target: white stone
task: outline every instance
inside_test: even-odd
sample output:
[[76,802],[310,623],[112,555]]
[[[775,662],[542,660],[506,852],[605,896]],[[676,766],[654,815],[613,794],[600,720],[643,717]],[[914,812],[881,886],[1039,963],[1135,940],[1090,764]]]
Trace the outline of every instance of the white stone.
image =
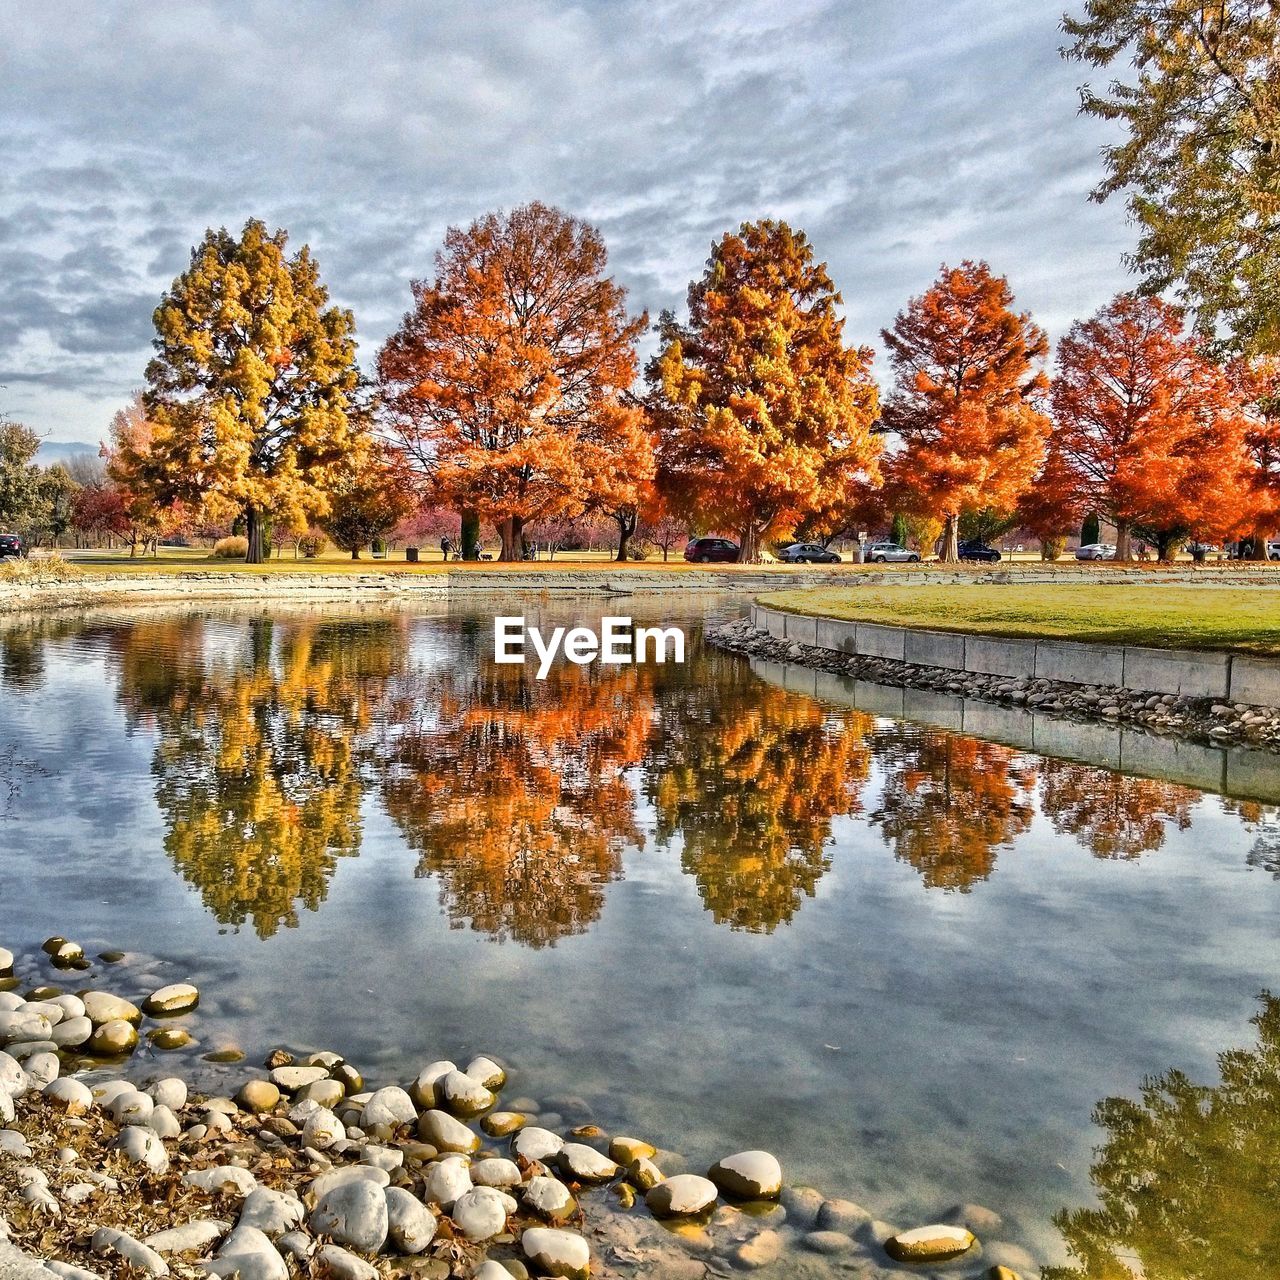
[[182,1134],[181,1126],[171,1110],[163,1104],[156,1104],[153,1109],[147,1125],[163,1139],[176,1139]]
[[[119,1150],[130,1163],[142,1165],[154,1174],[163,1174],[169,1168],[169,1158],[159,1134],[147,1127],[140,1125],[130,1125],[123,1130],[113,1144],[115,1150]],[[188,1179],[194,1175],[187,1175]]]
[[29,1012],[23,1009],[10,1012],[0,1012],[0,1044],[10,1045],[26,1041],[49,1040],[52,1030],[52,1023],[43,1014]]
[[305,1210],[301,1201],[291,1194],[260,1186],[250,1192],[244,1201],[238,1220],[238,1226],[251,1226],[271,1237],[276,1237],[300,1226],[305,1216]]
[[529,1228],[522,1234],[521,1247],[524,1254],[544,1275],[580,1280],[588,1275],[590,1266],[590,1250],[586,1240],[574,1232],[551,1228]]
[[326,1108],[319,1107],[308,1116],[303,1127],[302,1138],[305,1145],[321,1150],[329,1149],[346,1136],[344,1127],[336,1115]]
[[56,1054],[47,1052],[34,1055],[24,1061],[24,1068],[28,1075],[32,1087],[40,1089],[58,1078],[60,1073],[60,1061]]
[[8,976],[12,972],[14,961],[13,953],[7,949],[0,947],[0,976]]
[[288,1266],[265,1234],[253,1227],[237,1227],[224,1242],[214,1260],[203,1264],[207,1273],[223,1277],[235,1277],[239,1280],[289,1280]]
[[203,1252],[223,1237],[230,1229],[230,1224],[226,1221],[211,1219],[198,1219],[145,1237],[142,1243],[159,1253],[182,1253],[198,1251]]
[[474,1162],[471,1167],[472,1182],[478,1186],[508,1188],[520,1185],[523,1181],[520,1169],[513,1160],[505,1158],[493,1158]]
[[154,1100],[150,1095],[133,1090],[120,1092],[104,1105],[103,1109],[120,1125],[146,1125],[149,1121],[155,1105]]
[[319,1200],[307,1221],[312,1234],[321,1235],[363,1253],[374,1254],[381,1248],[388,1235],[389,1221],[387,1201],[382,1188],[366,1180],[356,1180],[331,1188]]
[[379,1274],[372,1265],[337,1245],[326,1245],[319,1249],[315,1257],[316,1269],[315,1274],[328,1280],[378,1280]]
[[559,1153],[564,1145],[563,1139],[549,1130],[538,1126],[527,1126],[518,1132],[512,1141],[512,1149],[519,1156],[529,1161],[545,1161]]
[[56,1025],[64,1019],[65,1011],[61,1005],[51,1001],[27,1001],[18,1012],[22,1012],[42,1016],[48,1021],[51,1027]]
[[494,1190],[487,1187],[476,1187],[460,1196],[450,1210],[450,1215],[457,1229],[470,1241],[480,1241],[489,1239],[503,1231],[506,1225],[507,1209]]
[[109,1227],[102,1227],[95,1232],[91,1240],[91,1248],[96,1255],[104,1257],[117,1256],[150,1275],[162,1277],[169,1274],[168,1265],[158,1253],[126,1233]]
[[480,1147],[480,1137],[465,1124],[441,1110],[428,1110],[421,1116],[418,1126],[419,1137],[443,1152],[471,1153]]
[[415,1255],[424,1251],[435,1237],[438,1225],[435,1215],[409,1192],[402,1188],[389,1186],[384,1190],[388,1212],[388,1238],[399,1253],[407,1255]]
[[477,1081],[488,1090],[499,1090],[506,1082],[506,1072],[498,1063],[488,1056],[481,1055],[472,1059],[465,1069],[466,1075]]
[[331,1189],[354,1181],[363,1181],[372,1183],[379,1187],[386,1187],[390,1181],[390,1175],[382,1169],[366,1165],[357,1165],[330,1170],[320,1175],[309,1184],[306,1193],[307,1203],[314,1205]]
[[712,1166],[707,1176],[726,1194],[740,1200],[773,1199],[780,1194],[782,1186],[782,1171],[779,1163],[773,1155],[763,1150],[749,1150],[726,1157]]
[[114,1021],[123,1020],[136,1026],[141,1021],[141,1011],[129,1001],[102,991],[89,991],[82,998],[86,1014],[96,1028]]
[[188,1087],[182,1079],[171,1077],[153,1083],[145,1090],[157,1104],[165,1106],[175,1113],[183,1109],[188,1101]]
[[578,1182],[607,1182],[621,1171],[616,1163],[586,1144],[571,1142],[563,1145],[555,1157],[560,1169]]
[[249,1170],[233,1165],[222,1165],[211,1168],[191,1171],[183,1175],[183,1182],[207,1192],[244,1198],[257,1187],[257,1179]]
[[524,1201],[528,1207],[542,1216],[554,1219],[564,1218],[573,1210],[575,1203],[574,1199],[568,1188],[558,1180],[548,1175],[536,1175],[523,1188]]
[[411,1092],[418,1106],[428,1109],[436,1107],[441,1100],[436,1086],[451,1071],[457,1070],[456,1064],[451,1061],[442,1060],[431,1063],[420,1072],[411,1088]]
[[966,1227],[951,1225],[935,1224],[897,1233],[885,1242],[886,1253],[897,1260],[916,1262],[944,1261],[967,1251],[975,1242],[975,1236]]
[[52,1029],[51,1040],[61,1048],[75,1049],[84,1046],[93,1035],[93,1024],[87,1016],[81,1015],[66,1018]]
[[194,1010],[199,1002],[199,993],[196,987],[187,983],[175,983],[163,987],[152,993],[143,1004],[143,1011],[152,1016],[169,1016]]
[[407,1091],[395,1086],[391,1086],[376,1091],[364,1105],[360,1125],[366,1132],[379,1137],[387,1137],[400,1126],[414,1123],[417,1118],[417,1110]]
[[650,1210],[656,1217],[673,1217],[697,1215],[707,1210],[717,1202],[718,1192],[715,1184],[708,1179],[695,1174],[680,1174],[666,1179],[647,1192],[645,1199]]
[[30,1086],[27,1074],[15,1058],[6,1052],[0,1051],[0,1089],[14,1098],[21,1098]]
[[273,1069],[270,1073],[270,1078],[283,1092],[294,1094],[308,1084],[329,1078],[327,1069],[321,1066],[290,1066]]
[[85,1017],[85,1008],[83,1000],[76,996],[68,993],[63,993],[52,999],[51,1003],[58,1005],[63,1011],[63,1021]]
[[445,1104],[452,1110],[462,1115],[473,1116],[489,1108],[495,1101],[494,1095],[479,1081],[460,1071],[455,1070],[448,1073],[437,1086],[437,1092],[442,1094]]
[[423,1199],[430,1204],[439,1204],[447,1208],[473,1187],[468,1165],[461,1159],[445,1159],[431,1164],[424,1173]]

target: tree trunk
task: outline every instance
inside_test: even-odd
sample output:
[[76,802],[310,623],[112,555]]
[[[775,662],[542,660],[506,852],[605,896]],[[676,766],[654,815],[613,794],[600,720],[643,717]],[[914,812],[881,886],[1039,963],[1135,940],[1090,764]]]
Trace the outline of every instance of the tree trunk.
[[499,528],[501,539],[501,548],[500,557],[501,561],[518,561],[522,559],[523,549],[522,533],[523,529],[523,518],[518,516],[511,516],[500,523]]
[[358,547],[351,547],[351,560],[360,560],[360,551]]
[[259,512],[253,505],[245,508],[245,515],[247,546],[245,563],[252,564],[264,564],[263,543],[263,522]]
[[619,540],[617,552],[615,558],[617,562],[625,562],[628,557],[628,544],[630,537],[634,534],[638,518],[635,514],[617,513],[614,518],[619,528]]
[[464,508],[460,512],[460,542],[462,559],[466,561],[474,561],[479,559],[480,519],[478,512],[472,509]]
[[747,563],[752,564],[760,562],[760,541],[759,534],[754,524],[749,524],[740,532],[740,546],[739,563]]
[[944,527],[939,561],[946,563],[955,563],[959,562],[958,545],[958,515],[954,513],[947,513],[944,518]]
[[1129,526],[1120,520],[1116,522],[1116,548],[1115,561],[1126,562],[1131,560],[1131,532]]
[[1249,539],[1244,540],[1242,558],[1254,561],[1267,561],[1267,549],[1268,535],[1259,530],[1254,532]]

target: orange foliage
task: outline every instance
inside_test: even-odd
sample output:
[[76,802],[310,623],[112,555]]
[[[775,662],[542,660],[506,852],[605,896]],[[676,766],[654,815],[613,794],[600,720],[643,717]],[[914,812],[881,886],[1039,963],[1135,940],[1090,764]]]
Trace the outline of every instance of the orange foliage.
[[942,559],[956,560],[958,519],[963,512],[981,509],[1010,510],[1035,476],[1043,458],[1050,423],[1040,408],[1049,385],[1040,365],[1048,349],[1048,339],[1028,314],[1012,311],[1013,297],[1006,278],[993,276],[987,263],[966,261],[958,268],[943,267],[939,280],[923,295],[913,299],[883,336],[895,374],[895,388],[883,411],[883,423],[904,445],[889,463],[890,487],[900,508],[921,515],[940,515],[944,522]]
[[536,201],[506,214],[489,214],[466,229],[450,228],[437,259],[435,280],[413,282],[414,306],[380,352],[378,362],[384,405],[407,453],[429,480],[434,501],[475,511],[501,528],[504,559],[518,558],[523,524],[557,514],[576,514],[593,505],[611,511],[636,499],[630,487],[653,473],[640,409],[626,397],[637,372],[635,342],[647,325],[647,316],[627,317],[624,289],[605,273],[608,255],[598,230]]

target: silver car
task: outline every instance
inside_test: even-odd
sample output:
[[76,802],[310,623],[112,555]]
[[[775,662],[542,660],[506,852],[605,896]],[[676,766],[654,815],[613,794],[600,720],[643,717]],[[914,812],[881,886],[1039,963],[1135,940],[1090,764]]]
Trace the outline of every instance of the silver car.
[[865,555],[865,561],[873,563],[898,562],[920,562],[920,556],[917,552],[911,551],[894,542],[885,541],[871,544],[867,549]]
[[1092,560],[1097,561],[1114,559],[1116,554],[1116,546],[1112,544],[1099,543],[1081,545],[1075,552],[1075,559],[1082,561]]

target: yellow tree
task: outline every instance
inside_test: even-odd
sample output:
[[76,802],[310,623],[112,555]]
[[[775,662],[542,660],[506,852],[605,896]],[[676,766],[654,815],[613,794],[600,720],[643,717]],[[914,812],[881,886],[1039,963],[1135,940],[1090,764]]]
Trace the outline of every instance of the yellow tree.
[[803,520],[854,497],[862,484],[878,479],[879,440],[870,432],[878,411],[878,392],[871,374],[872,351],[844,345],[841,297],[804,234],[778,221],[747,223],[715,244],[702,277],[689,285],[687,325],[665,312],[658,327],[663,348],[647,369],[660,442],[660,483],[700,525],[737,531],[744,561],[757,560],[763,540],[792,532]]
[[351,411],[359,383],[352,313],[331,305],[308,247],[289,257],[284,230],[269,234],[261,221],[250,220],[238,239],[224,229],[210,230],[192,252],[190,268],[175,280],[154,314],[156,354],[147,367],[146,410],[153,427],[148,455],[143,459],[122,448],[124,460],[162,506],[180,501],[214,519],[244,519],[250,563],[264,561],[264,518],[272,514],[294,524],[327,514],[329,490],[341,475],[363,420]]

